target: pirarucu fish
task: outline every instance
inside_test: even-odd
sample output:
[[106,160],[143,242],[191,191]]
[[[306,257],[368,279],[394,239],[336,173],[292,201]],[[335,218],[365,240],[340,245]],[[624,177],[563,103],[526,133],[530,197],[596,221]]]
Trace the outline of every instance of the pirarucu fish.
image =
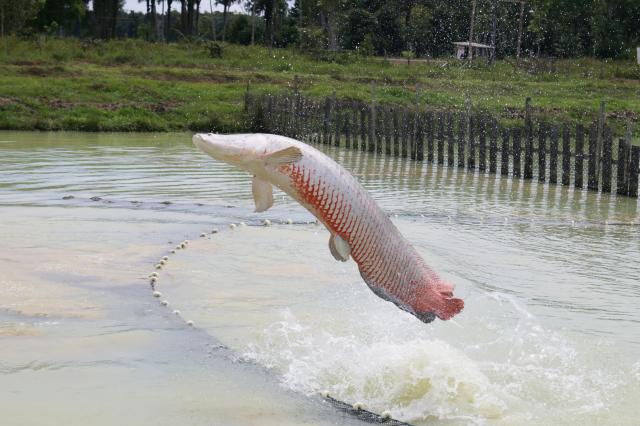
[[453,298],[453,286],[440,278],[424,261],[415,249],[401,234],[369,194],[347,170],[316,149],[302,142],[282,136],[266,134],[244,134],[224,135],[210,134],[194,134],[193,141],[196,146],[213,158],[241,168],[253,175],[252,190],[257,212],[265,211],[273,205],[272,185],[278,187],[310,211],[330,232],[329,249],[335,259],[346,262],[350,256],[357,264],[362,278],[373,292],[383,299],[389,301],[427,323],[437,317],[443,320],[449,319],[461,311],[465,305],[461,299]]

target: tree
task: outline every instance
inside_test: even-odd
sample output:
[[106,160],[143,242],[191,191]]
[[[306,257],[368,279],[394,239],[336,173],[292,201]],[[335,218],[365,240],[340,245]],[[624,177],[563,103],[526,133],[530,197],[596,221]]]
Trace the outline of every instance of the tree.
[[181,6],[181,31],[185,36],[189,36],[193,35],[195,12],[196,0],[180,0]]
[[592,21],[593,47],[592,53],[600,57],[622,57],[627,55],[631,56],[635,47],[640,45],[640,3],[636,0],[592,0],[593,11],[591,17]]
[[151,4],[151,14],[149,23],[150,25],[150,39],[155,41],[159,38],[158,35],[157,14],[156,5],[156,0],[150,0]]
[[226,39],[227,17],[229,8],[232,4],[236,2],[238,0],[216,0],[216,4],[222,5],[223,7],[223,22],[222,41],[225,43]]
[[200,7],[201,0],[196,0],[195,7],[195,23],[194,27],[195,29],[195,33],[198,34],[199,30]]
[[81,20],[85,17],[87,8],[87,0],[46,0],[39,11],[36,20],[38,28],[43,29],[57,27],[60,35],[69,34],[75,31],[78,32]]
[[167,15],[166,19],[165,38],[168,42],[169,41],[171,36],[171,9],[173,0],[166,0],[167,2]]
[[43,5],[43,0],[24,0],[19,2],[14,0],[0,0],[0,36],[4,37],[5,35],[18,33],[25,29],[36,16]]
[[433,31],[433,17],[429,9],[422,5],[417,5],[412,10],[407,25],[407,40],[414,53],[418,56],[423,56],[426,54],[434,54],[431,52],[432,44],[432,39],[431,35]]
[[338,50],[338,44],[337,23],[339,14],[338,14],[340,7],[343,3],[342,0],[319,0],[318,3],[320,7],[320,18],[322,25],[326,31],[328,43],[328,48],[330,51],[334,51]]
[[[147,40],[156,41],[159,37],[158,30],[156,1],[162,1],[160,0],[146,0],[146,17],[147,29],[146,33]],[[139,3],[144,0],[138,0]]]
[[264,15],[266,30],[265,36],[268,36],[267,43],[269,47],[273,47],[275,43],[277,22],[283,18],[286,13],[287,8],[287,4],[285,0],[256,0],[256,10],[259,14],[261,11]]
[[376,17],[370,12],[364,9],[358,8],[351,8],[347,14],[345,21],[343,36],[343,46],[347,49],[360,49],[367,37],[372,38],[376,27]]
[[97,38],[109,39],[114,37],[117,21],[117,17],[118,13],[122,8],[124,0],[93,0],[93,8],[95,20],[96,20],[95,30]]
[[385,1],[375,13],[377,25],[375,30],[374,45],[377,54],[390,55],[400,54],[404,48],[403,25],[403,18],[397,13],[398,7],[397,2],[391,1]]

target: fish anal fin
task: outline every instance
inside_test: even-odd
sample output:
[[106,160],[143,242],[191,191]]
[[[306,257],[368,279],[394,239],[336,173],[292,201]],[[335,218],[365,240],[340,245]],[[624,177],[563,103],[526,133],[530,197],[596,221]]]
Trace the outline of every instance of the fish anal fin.
[[329,248],[331,253],[335,259],[339,261],[346,262],[349,258],[351,251],[350,247],[347,242],[342,239],[339,235],[332,234],[329,241]]
[[302,152],[298,147],[292,146],[287,148],[274,152],[265,156],[265,161],[266,165],[277,166],[279,165],[290,164],[300,160],[302,157]]
[[252,180],[252,192],[255,204],[256,209],[254,210],[257,212],[262,212],[268,210],[273,204],[273,189],[272,184],[264,180],[259,179],[254,176]]

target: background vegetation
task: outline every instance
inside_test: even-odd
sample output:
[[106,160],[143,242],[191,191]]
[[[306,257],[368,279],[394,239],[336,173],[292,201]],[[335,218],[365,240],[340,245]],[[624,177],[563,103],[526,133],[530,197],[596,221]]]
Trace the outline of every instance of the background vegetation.
[[[203,3],[199,0],[138,0],[147,4],[147,13],[125,13],[122,9],[123,0],[92,0],[92,10],[88,9],[89,0],[0,0],[0,21],[3,34],[23,34],[44,33],[69,36],[106,38],[123,37],[173,41],[191,37],[198,37],[243,44],[255,43],[279,47],[297,46],[317,50],[356,50],[368,55],[398,56],[403,52],[412,52],[415,57],[434,57],[452,54],[452,41],[472,41],[495,45],[497,57],[517,55],[519,38],[523,56],[547,56],[560,57],[593,56],[603,58],[632,58],[640,41],[640,3],[636,0],[293,0],[218,0]],[[230,14],[227,9],[234,4],[240,4],[248,14]],[[204,11],[213,3],[223,6],[223,12]]]
[[154,43],[131,39],[101,42],[41,37],[36,40],[6,39],[5,53],[0,54],[0,129],[141,130],[200,130],[239,131],[244,129],[242,119],[243,97],[248,85],[253,92],[292,90],[296,75],[300,91],[307,96],[318,97],[335,94],[340,98],[370,100],[374,80],[376,101],[384,103],[409,104],[418,101],[427,108],[448,109],[464,109],[470,101],[474,107],[498,114],[505,120],[522,118],[525,97],[531,96],[536,114],[553,116],[555,120],[591,120],[597,112],[600,100],[607,100],[608,119],[620,127],[628,120],[637,121],[640,114],[640,68],[630,61],[600,61],[592,59],[552,60],[499,60],[493,65],[481,62],[470,64],[452,59],[393,63],[386,60],[347,53],[338,54],[330,61],[322,61],[293,49],[270,49],[258,46],[223,45],[221,57],[211,57],[208,43]]
[[[634,0],[524,0],[526,3],[491,0],[396,0],[376,1],[296,0],[291,6],[283,0],[250,0],[243,4],[248,14],[227,13],[232,0],[218,0],[224,12],[205,12],[199,0],[145,0],[149,13],[123,13],[121,0],[94,0],[90,10],[87,0],[0,0],[0,129],[144,130],[188,130],[243,131],[242,100],[248,84],[253,92],[291,90],[295,75],[302,94],[318,97],[332,95],[345,99],[371,100],[373,83],[377,102],[404,104],[418,102],[427,108],[448,109],[479,108],[499,115],[504,120],[521,119],[526,97],[532,97],[535,113],[559,120],[591,121],[601,100],[606,100],[609,121],[620,130],[640,117],[640,69],[630,57],[639,41],[640,3]],[[451,41],[469,39],[470,10],[475,2],[473,41],[492,43],[494,34],[497,60],[493,62],[453,60]],[[522,26],[521,58],[515,59],[520,22]]]

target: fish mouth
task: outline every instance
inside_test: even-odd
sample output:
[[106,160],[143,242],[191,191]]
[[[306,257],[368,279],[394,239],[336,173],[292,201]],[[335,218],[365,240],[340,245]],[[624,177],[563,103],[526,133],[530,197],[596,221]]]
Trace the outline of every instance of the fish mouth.
[[[217,144],[212,140],[211,135],[199,134],[195,134],[192,138],[192,142],[197,148],[215,158],[217,156],[221,153],[223,147],[219,144]],[[209,136],[208,140],[207,141],[206,136]]]
[[192,140],[193,144],[199,149],[214,159],[236,166],[241,166],[243,161],[247,159],[244,151],[242,145],[238,144],[234,140],[229,138],[229,135],[221,135],[211,133],[207,134],[197,134],[193,135]]
[[196,134],[192,136],[192,141],[195,146],[201,149],[203,149],[205,142],[201,134]]

